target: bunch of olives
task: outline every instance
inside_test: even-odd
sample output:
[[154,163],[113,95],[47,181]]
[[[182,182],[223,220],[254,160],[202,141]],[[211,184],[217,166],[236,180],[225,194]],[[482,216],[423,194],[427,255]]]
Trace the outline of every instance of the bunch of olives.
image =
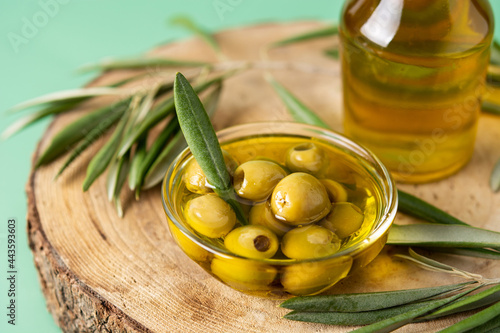
[[249,225],[241,226],[237,223],[236,215],[229,204],[215,194],[195,159],[191,159],[186,167],[183,177],[187,190],[198,195],[190,199],[184,207],[184,215],[187,222],[195,231],[206,237],[223,239],[223,244],[227,250],[241,257],[253,259],[311,259],[329,256],[339,251],[343,239],[348,237],[360,228],[364,218],[363,212],[356,206],[348,201],[348,195],[344,186],[333,180],[316,177],[326,166],[325,152],[317,145],[308,141],[291,147],[287,150],[285,166],[268,159],[258,159],[247,161],[239,165],[227,151],[222,150],[227,169],[232,178],[233,186],[243,205],[249,208],[248,215]]

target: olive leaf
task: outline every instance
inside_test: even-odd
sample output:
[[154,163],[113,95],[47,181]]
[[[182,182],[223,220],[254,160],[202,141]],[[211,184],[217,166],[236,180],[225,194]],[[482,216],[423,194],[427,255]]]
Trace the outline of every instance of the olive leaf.
[[119,158],[114,159],[111,163],[108,169],[108,174],[106,183],[109,201],[112,201],[115,205],[116,210],[119,217],[123,217],[123,210],[120,199],[120,193],[128,174],[130,165],[130,153],[128,153],[123,156]]
[[103,71],[115,69],[136,69],[160,67],[202,67],[209,64],[205,62],[193,61],[187,61],[178,59],[156,58],[151,58],[137,57],[139,58],[121,59],[109,59],[93,64],[84,65],[77,70],[80,72],[86,72],[98,70]]
[[483,248],[500,248],[500,233],[484,229],[461,225],[424,224],[413,224],[411,225],[393,225],[390,230],[387,242],[387,244],[394,245],[417,246],[446,247],[460,247]]
[[500,65],[500,44],[497,40],[493,40],[490,47],[490,63],[496,65]]
[[423,300],[433,297],[442,295],[453,291],[457,291],[469,285],[474,282],[467,282],[463,283],[435,287],[390,291],[353,294],[325,295],[313,296],[301,296],[292,298],[280,304],[281,307],[294,310],[314,312],[334,311],[337,312],[350,312],[355,313],[390,308]]
[[424,220],[435,223],[445,224],[449,224],[468,225],[468,224],[456,218],[436,207],[410,194],[400,190],[398,190],[398,210],[409,215],[424,219]]
[[104,107],[85,115],[68,125],[53,137],[49,145],[38,158],[35,167],[39,167],[52,161],[70,149],[70,147],[85,137],[87,133],[97,128],[103,131],[107,130],[113,123],[106,120],[113,117],[113,115],[122,114],[127,107],[129,99],[118,102],[112,105]]
[[2,140],[5,140],[10,137],[34,123],[42,119],[52,115],[56,115],[67,111],[72,109],[82,102],[85,98],[80,98],[70,101],[66,101],[55,103],[50,104],[42,109],[29,114],[21,118],[14,122],[3,131],[1,137]]
[[104,135],[110,127],[116,123],[123,115],[123,112],[114,112],[103,121],[99,125],[92,129],[85,136],[79,143],[71,152],[71,153],[65,161],[63,165],[59,170],[55,177],[55,178],[59,177],[70,164],[90,146],[98,139]]
[[294,96],[284,87],[274,79],[270,74],[265,77],[275,90],[286,106],[289,112],[294,119],[298,122],[309,124],[329,129],[329,126],[320,118],[313,112],[309,109],[299,100]]
[[498,192],[500,189],[500,158],[495,165],[491,174],[490,179],[490,185],[491,189],[495,192]]
[[[144,178],[143,189],[148,189],[160,183],[162,180],[169,166],[173,160],[187,145],[187,144],[181,131],[179,131],[169,142],[148,170]],[[220,83],[206,98],[203,103],[206,111],[210,118],[211,118],[216,109],[222,89],[222,85]]]
[[72,101],[84,98],[91,97],[110,95],[122,95],[126,96],[130,94],[130,91],[125,89],[119,88],[121,89],[110,87],[92,87],[90,88],[85,88],[61,91],[44,95],[21,103],[14,106],[7,110],[9,112],[13,112],[44,104],[65,101]]
[[130,190],[134,191],[140,184],[140,173],[142,170],[141,166],[143,162],[146,155],[147,138],[144,136],[138,140],[134,153],[131,164],[129,172],[128,182]]
[[452,302],[456,300],[470,292],[471,291],[466,291],[457,295],[427,303],[417,308],[390,318],[388,318],[352,331],[352,332],[363,333],[386,332],[390,332],[396,329],[412,322],[417,318],[426,314],[434,310]]
[[339,53],[339,49],[337,48],[332,48],[325,50],[324,53],[327,56],[333,59],[339,59],[340,54]]
[[310,322],[333,325],[352,326],[372,324],[419,308],[425,305],[430,304],[435,301],[425,301],[427,302],[405,304],[395,307],[387,307],[379,310],[375,310],[360,312],[337,312],[329,311],[325,312],[321,311],[309,312],[293,311],[285,315],[284,318],[297,321]]
[[500,309],[500,301],[493,305],[465,319],[439,332],[444,333],[455,333],[468,331],[481,325],[486,323],[499,317]]
[[493,103],[489,101],[483,101],[481,107],[482,111],[496,115],[500,115],[500,106],[497,104]]
[[220,55],[221,51],[220,47],[215,39],[212,34],[211,34],[202,28],[189,18],[184,16],[177,16],[170,20],[171,24],[183,27],[192,33],[198,36],[208,44],[216,53]]
[[332,25],[318,29],[287,38],[273,43],[268,47],[272,48],[275,47],[279,47],[296,43],[321,38],[334,36],[338,34],[338,25]]
[[[174,111],[174,96],[170,96],[150,110],[140,123],[135,127],[134,127],[121,144],[118,155],[120,156],[126,153],[136,141],[162,120],[171,115]],[[194,89],[197,94],[201,93],[212,85],[220,83],[228,74],[226,73],[197,85]]]
[[[111,136],[108,140],[100,149],[94,156],[89,163],[87,167],[86,174],[83,184],[83,190],[87,191],[93,183],[106,169],[114,157],[116,159],[117,151],[118,147],[124,131],[129,120],[129,116],[123,116],[120,120],[116,128]],[[127,109],[127,115],[131,114],[130,113],[130,108]]]
[[184,136],[193,155],[206,176],[210,184],[215,187],[215,191],[218,195],[232,206],[241,224],[249,224],[245,216],[239,203],[236,199],[236,195],[229,176],[218,140],[209,117],[196,93],[187,80],[181,73],[177,73],[174,85],[174,93],[176,113]]

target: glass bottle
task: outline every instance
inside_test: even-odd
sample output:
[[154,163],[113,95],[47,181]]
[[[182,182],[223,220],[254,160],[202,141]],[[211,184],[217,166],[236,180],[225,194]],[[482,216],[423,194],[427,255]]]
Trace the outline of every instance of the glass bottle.
[[340,30],[344,107],[344,128],[346,135],[370,148],[384,163],[398,181],[413,183],[427,182],[443,178],[456,172],[466,164],[472,155],[489,57],[489,53],[493,32],[493,13],[487,0],[347,0],[341,18]]

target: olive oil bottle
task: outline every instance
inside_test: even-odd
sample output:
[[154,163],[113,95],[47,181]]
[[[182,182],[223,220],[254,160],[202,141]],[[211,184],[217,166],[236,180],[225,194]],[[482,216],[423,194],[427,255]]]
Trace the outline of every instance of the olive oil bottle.
[[398,181],[413,183],[429,182],[449,176],[464,166],[472,155],[489,57],[489,49],[493,32],[493,16],[488,0],[347,0],[342,14],[340,28],[344,107],[344,128],[346,135],[368,147],[382,160]]

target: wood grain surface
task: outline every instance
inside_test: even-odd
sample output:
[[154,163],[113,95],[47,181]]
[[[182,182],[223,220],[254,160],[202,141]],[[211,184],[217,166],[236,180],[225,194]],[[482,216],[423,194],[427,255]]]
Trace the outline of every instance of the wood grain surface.
[[[102,143],[101,139],[81,156],[56,182],[53,178],[65,158],[32,172],[27,187],[29,209],[28,226],[30,244],[49,310],[60,327],[67,332],[117,331],[118,332],[346,332],[353,328],[294,322],[280,318],[288,311],[277,307],[279,301],[253,297],[232,290],[211,277],[180,251],[169,234],[162,206],[159,186],[144,193],[139,202],[124,192],[122,199],[125,209],[124,218],[119,218],[107,198],[103,176],[86,192],[81,191],[86,165]],[[495,161],[500,157],[500,118],[482,114],[475,152],[470,163],[457,174],[443,181],[422,185],[401,185],[402,189],[409,191],[474,225],[500,231],[500,194],[493,195],[488,186],[488,178]],[[338,62],[324,56],[322,51],[338,42],[335,37],[270,50],[267,62],[276,78],[292,91],[336,130],[341,131],[341,85]],[[216,130],[235,124],[267,120],[291,120],[283,105],[264,79],[262,69],[251,69],[227,81],[214,120]],[[381,255],[367,267],[333,287],[328,293],[366,292],[439,285],[462,281],[447,275],[425,271],[392,256],[398,249],[386,247]],[[224,31],[215,35],[229,62],[261,59],[261,48],[274,41],[319,27],[315,21],[283,24],[267,24]],[[158,56],[198,60],[218,61],[213,51],[197,38],[159,47],[151,52]],[[500,276],[500,264],[492,260],[439,256],[435,257],[462,268],[492,278]],[[99,98],[55,119],[41,139],[34,158],[46,147],[52,136],[66,124],[105,100]],[[432,322],[408,325],[397,332],[433,332],[461,319],[460,315]],[[108,72],[91,84],[98,85],[129,75],[130,71]],[[411,218],[398,214],[397,223],[411,223]]]

